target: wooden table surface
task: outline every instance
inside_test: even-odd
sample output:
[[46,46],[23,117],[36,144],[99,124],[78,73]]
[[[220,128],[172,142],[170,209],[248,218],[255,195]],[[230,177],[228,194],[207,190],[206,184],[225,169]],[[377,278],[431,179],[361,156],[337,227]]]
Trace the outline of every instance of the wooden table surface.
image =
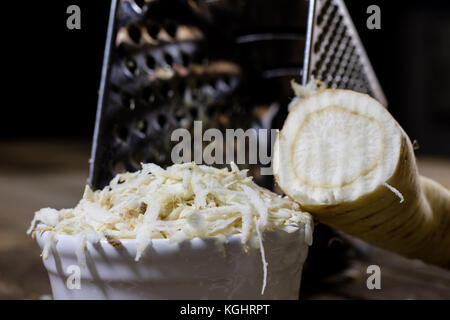
[[[8,141],[0,142],[0,299],[39,299],[50,295],[50,288],[47,275],[42,264],[37,244],[25,234],[34,212],[42,207],[66,208],[74,206],[82,195],[88,172],[88,160],[90,152],[89,142],[77,141]],[[311,299],[450,299],[450,272],[433,266],[426,265],[418,261],[412,261],[370,246],[360,241],[351,241],[366,254],[365,258],[354,258],[346,270],[322,280],[319,286],[312,288],[305,288],[304,298]],[[450,159],[421,158],[419,162],[420,172],[450,187]],[[366,284],[367,275],[366,270],[369,264],[378,264],[381,268],[381,290],[368,290]]]

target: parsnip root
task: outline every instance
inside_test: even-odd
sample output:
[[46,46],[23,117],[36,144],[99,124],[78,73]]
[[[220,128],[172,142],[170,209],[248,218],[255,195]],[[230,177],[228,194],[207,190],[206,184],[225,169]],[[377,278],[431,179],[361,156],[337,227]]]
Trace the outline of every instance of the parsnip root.
[[419,176],[411,142],[400,126],[381,104],[367,95],[347,90],[325,90],[296,103],[292,108],[275,144],[274,153],[274,172],[278,184],[287,195],[298,202],[306,210],[312,213],[317,220],[378,246],[412,258],[418,258],[450,269],[450,191],[432,180]]

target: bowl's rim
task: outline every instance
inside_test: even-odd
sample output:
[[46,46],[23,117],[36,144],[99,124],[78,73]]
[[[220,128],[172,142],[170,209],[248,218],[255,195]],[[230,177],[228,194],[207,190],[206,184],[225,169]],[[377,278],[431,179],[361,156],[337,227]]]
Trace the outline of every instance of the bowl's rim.
[[[150,242],[154,244],[165,245],[175,245],[182,242],[198,242],[215,241],[219,238],[215,236],[210,236],[206,237],[199,237],[187,238],[179,242],[170,240],[169,238],[151,238]],[[288,234],[293,234],[297,233],[305,227],[304,225],[300,224],[290,224],[285,226],[291,226],[296,227],[299,229],[292,232],[288,232],[282,229],[265,230],[263,233],[264,234],[275,232],[280,232]],[[58,242],[71,241],[78,241],[78,234],[70,234],[58,233],[57,238]],[[115,238],[112,240],[120,241],[122,245],[133,245],[137,244],[137,238]],[[234,234],[230,234],[225,237],[227,243],[234,242],[237,240],[242,241],[242,233],[236,233]],[[43,240],[51,231],[49,230],[36,230],[36,240]],[[112,244],[103,236],[98,242],[102,244]],[[44,224],[40,224],[36,227],[42,226],[43,228],[48,226]]]
[[[69,234],[59,233],[57,237],[58,242],[70,241],[74,240],[78,240],[78,234],[74,234],[70,235]],[[178,242],[171,242],[171,239],[167,238],[151,238],[150,241],[154,243],[163,244],[175,244]],[[181,242],[188,241],[199,241],[216,240],[218,237],[211,236],[209,237],[200,237],[186,238]],[[137,243],[137,238],[113,238],[114,241],[119,241],[123,244],[132,244]],[[36,238],[42,239],[52,231],[47,230],[43,231],[36,231]],[[235,238],[241,239],[243,235],[239,234],[231,234],[226,236],[226,240],[235,240]],[[110,244],[110,242],[103,236],[98,242],[106,244]]]

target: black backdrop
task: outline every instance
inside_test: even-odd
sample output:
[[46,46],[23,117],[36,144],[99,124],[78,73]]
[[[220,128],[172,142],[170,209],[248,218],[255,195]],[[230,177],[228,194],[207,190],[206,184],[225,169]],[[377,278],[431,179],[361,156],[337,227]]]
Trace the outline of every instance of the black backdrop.
[[[29,0],[3,4],[2,13],[9,19],[2,31],[2,50],[7,58],[2,58],[5,71],[3,75],[7,83],[2,106],[0,132],[0,139],[48,137],[63,138],[73,137],[92,138],[109,6],[109,0],[65,0],[33,1]],[[347,5],[388,99],[390,110],[413,139],[418,139],[422,149],[418,152],[450,156],[450,1],[423,0],[419,1],[359,0],[346,0]],[[81,7],[82,30],[67,30],[66,25],[66,8],[73,3]],[[381,8],[381,30],[370,30],[366,29],[367,5],[376,4]]]

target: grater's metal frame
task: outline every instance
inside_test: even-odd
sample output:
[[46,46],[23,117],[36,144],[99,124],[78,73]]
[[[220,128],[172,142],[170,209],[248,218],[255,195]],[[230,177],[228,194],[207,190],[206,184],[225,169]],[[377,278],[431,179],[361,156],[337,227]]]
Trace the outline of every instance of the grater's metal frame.
[[[307,20],[306,38],[301,76],[304,86],[313,75],[320,80],[325,81],[329,87],[336,88],[346,88],[364,92],[371,95],[380,101],[384,105],[388,105],[380,85],[349,14],[342,0],[309,0]],[[334,59],[328,62],[336,70],[342,70],[347,66],[343,64],[340,56],[330,57],[318,54],[314,49],[317,43],[321,44],[321,33],[325,34],[325,30],[318,22],[318,17],[327,5],[334,8],[335,15],[340,17],[343,28],[346,34],[346,39],[349,39],[347,44],[354,49],[351,54],[358,58],[355,62],[357,66],[347,77],[349,81],[343,81],[343,79],[338,83],[333,82],[335,79],[322,79],[316,75],[319,66],[323,59]],[[111,55],[113,44],[116,38],[118,26],[118,15],[120,7],[120,0],[111,0],[111,3],[102,70],[93,141],[90,163],[89,182],[94,188],[99,185],[98,167],[102,165],[102,161],[99,150],[102,146],[99,145],[102,135],[109,134],[103,131],[105,121],[102,117],[107,101],[107,97],[111,88],[110,78],[111,66]],[[327,34],[324,37],[330,40],[331,35]],[[349,80],[358,82],[357,86]],[[322,72],[330,72],[326,68]]]
[[[325,81],[328,87],[351,89],[367,93],[377,99],[382,105],[387,106],[387,100],[385,96],[368,57],[351,17],[343,1],[341,0],[309,0],[309,6],[304,57],[302,77],[302,84],[306,85],[312,76],[320,58],[314,51],[314,48],[319,39],[321,32],[325,33],[318,20],[318,16],[322,14],[325,15],[332,10],[324,9],[332,7],[337,9],[333,18],[337,17],[342,18],[340,23],[345,26],[345,30],[350,40],[347,46],[353,46],[355,50],[354,54],[358,57],[361,69],[357,76],[361,77],[360,82],[364,81],[360,87],[355,88],[352,84],[345,81],[341,83],[335,83],[334,80],[320,79],[319,80]],[[341,56],[340,60],[335,63],[337,69],[343,69]],[[327,37],[332,32],[328,32]],[[339,28],[335,26],[334,30]]]
[[111,0],[110,12],[109,13],[107,33],[105,45],[103,61],[101,78],[98,102],[97,104],[96,117],[91,153],[91,157],[89,160],[89,183],[92,187],[97,179],[98,172],[95,168],[99,160],[98,153],[99,146],[98,144],[99,138],[102,133],[102,114],[110,88],[110,73],[111,53],[114,40],[117,32],[116,23],[116,19],[119,9],[119,4],[120,0]]
[[315,16],[316,4],[316,0],[309,0],[308,17],[307,24],[306,37],[304,53],[303,61],[302,78],[302,85],[306,85],[311,77],[310,72],[310,67],[312,51],[312,40],[314,29]]

